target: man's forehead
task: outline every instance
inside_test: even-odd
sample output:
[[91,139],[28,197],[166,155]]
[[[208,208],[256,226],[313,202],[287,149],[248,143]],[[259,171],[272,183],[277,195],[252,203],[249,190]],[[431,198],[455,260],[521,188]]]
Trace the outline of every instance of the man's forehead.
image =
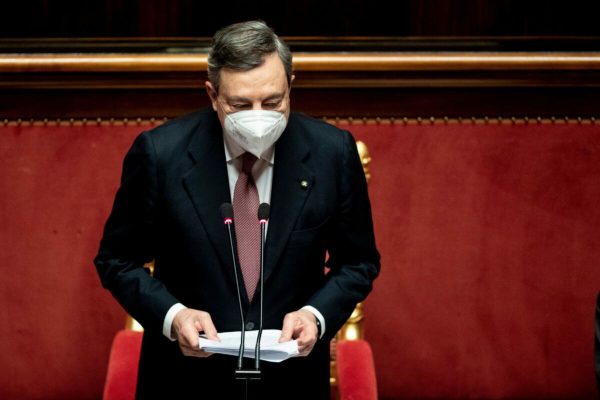
[[275,53],[265,57],[263,64],[250,70],[244,71],[234,70],[225,68],[220,71],[220,91],[225,95],[231,97],[233,96],[246,97],[250,95],[256,95],[259,91],[266,95],[271,95],[277,93],[285,92],[288,87],[285,69],[278,55]]

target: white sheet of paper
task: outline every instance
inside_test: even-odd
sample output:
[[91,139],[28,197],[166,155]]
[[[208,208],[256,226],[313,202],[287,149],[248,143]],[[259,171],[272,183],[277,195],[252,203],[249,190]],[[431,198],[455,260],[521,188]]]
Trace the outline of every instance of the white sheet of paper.
[[[297,340],[280,343],[278,341],[281,335],[281,330],[269,330],[263,330],[260,347],[261,350],[260,359],[265,361],[274,362],[280,362],[299,354]],[[200,341],[199,346],[207,352],[236,356],[238,356],[241,336],[241,331],[217,333],[221,342],[206,339],[204,335],[200,335]],[[255,358],[255,348],[258,330],[245,332],[244,357],[251,358]]]

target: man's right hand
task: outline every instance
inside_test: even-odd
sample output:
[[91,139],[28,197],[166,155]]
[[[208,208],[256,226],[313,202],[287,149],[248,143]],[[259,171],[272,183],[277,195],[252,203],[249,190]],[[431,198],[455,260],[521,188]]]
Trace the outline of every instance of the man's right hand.
[[178,312],[175,316],[172,323],[172,328],[173,337],[175,337],[183,354],[187,356],[202,357],[202,358],[210,356],[213,353],[208,353],[202,350],[199,346],[199,333],[203,331],[207,338],[211,340],[220,341],[217,335],[217,331],[209,314],[203,311],[187,308]]

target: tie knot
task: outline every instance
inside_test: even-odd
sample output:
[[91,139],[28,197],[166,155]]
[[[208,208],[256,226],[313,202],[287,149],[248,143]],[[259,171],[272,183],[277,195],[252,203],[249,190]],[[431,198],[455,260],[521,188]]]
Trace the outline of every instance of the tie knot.
[[243,154],[242,159],[242,169],[245,174],[251,176],[253,164],[257,161],[257,157],[252,154],[248,152],[247,152]]

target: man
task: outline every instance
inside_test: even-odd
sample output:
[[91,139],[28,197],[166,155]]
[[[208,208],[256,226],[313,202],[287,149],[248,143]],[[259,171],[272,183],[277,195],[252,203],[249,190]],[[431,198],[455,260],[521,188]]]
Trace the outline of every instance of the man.
[[[244,385],[234,379],[237,357],[206,354],[198,345],[199,332],[218,341],[218,332],[239,331],[241,324],[233,262],[226,229],[218,209],[224,203],[233,203],[234,218],[245,325],[248,330],[257,329],[260,301],[257,269],[260,232],[257,216],[258,203],[271,203],[264,259],[264,329],[282,329],[280,341],[297,340],[300,356],[278,364],[261,362],[262,380],[249,383],[248,397],[259,399],[282,398],[325,399],[329,397],[328,343],[358,303],[368,294],[379,271],[379,255],[375,247],[369,200],[361,164],[351,135],[321,121],[290,112],[290,90],[293,79],[291,50],[264,23],[254,21],[227,26],[215,34],[209,58],[209,80],[205,85],[213,107],[166,123],[137,137],[124,161],[122,180],[95,262],[103,284],[145,329],[140,362],[137,398],[245,398]],[[148,276],[142,264],[155,259],[154,277]],[[328,251],[328,274],[324,273],[325,257]]]

